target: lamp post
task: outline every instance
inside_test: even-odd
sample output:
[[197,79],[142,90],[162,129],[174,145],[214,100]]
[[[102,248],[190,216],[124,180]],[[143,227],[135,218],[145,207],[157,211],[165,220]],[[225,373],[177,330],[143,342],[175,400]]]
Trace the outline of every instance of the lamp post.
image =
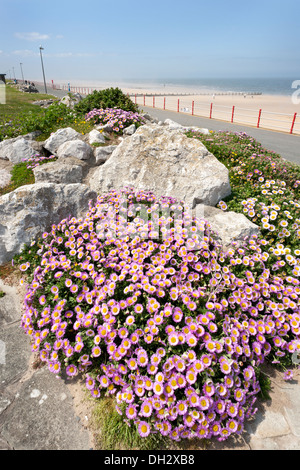
[[43,64],[42,53],[41,51],[45,49],[41,46],[38,48],[40,49],[40,53],[42,68],[44,82],[45,92],[47,95],[47,90],[45,77],[44,68]]
[[21,72],[22,76],[23,83],[24,85],[24,77],[22,67],[22,63],[20,63]]

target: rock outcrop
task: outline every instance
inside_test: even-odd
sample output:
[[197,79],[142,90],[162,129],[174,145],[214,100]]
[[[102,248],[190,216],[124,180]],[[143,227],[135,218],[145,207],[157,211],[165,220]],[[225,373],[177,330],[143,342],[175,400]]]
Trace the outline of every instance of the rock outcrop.
[[69,94],[64,96],[60,101],[61,104],[63,104],[72,109],[76,106],[75,105],[82,101],[83,97],[78,93],[69,93]]
[[97,144],[102,143],[102,144],[106,142],[105,139],[105,138],[102,133],[95,129],[91,131],[88,136],[89,142],[91,145],[96,143]]
[[96,160],[96,164],[101,164],[107,161],[110,157],[113,152],[117,147],[116,145],[107,145],[109,146],[97,147],[94,150],[94,155]]

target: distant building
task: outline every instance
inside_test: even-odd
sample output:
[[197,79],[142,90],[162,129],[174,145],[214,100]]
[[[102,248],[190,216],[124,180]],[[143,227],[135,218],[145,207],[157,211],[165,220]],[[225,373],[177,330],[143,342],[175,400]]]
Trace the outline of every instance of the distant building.
[[6,74],[0,74],[0,81],[4,82],[5,85],[6,83],[6,82],[5,78]]

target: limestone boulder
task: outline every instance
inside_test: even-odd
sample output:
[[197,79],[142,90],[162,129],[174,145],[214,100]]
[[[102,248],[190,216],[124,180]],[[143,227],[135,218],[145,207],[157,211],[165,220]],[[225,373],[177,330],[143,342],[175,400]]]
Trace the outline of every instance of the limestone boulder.
[[135,124],[131,124],[131,125],[125,128],[123,132],[124,135],[133,135],[135,133],[136,129],[136,128]]
[[83,178],[83,169],[82,165],[76,164],[70,164],[60,160],[42,165],[41,165],[33,169],[34,174],[36,183],[46,182],[60,184],[68,184],[81,183]]
[[108,160],[112,154],[113,152],[117,147],[116,145],[107,145],[109,146],[97,147],[94,150],[94,154],[96,161],[96,165],[101,164]]
[[113,131],[113,126],[108,123],[104,124],[105,125],[101,124],[97,125],[95,127],[96,130],[105,132],[110,133]]
[[128,186],[140,189],[153,191],[157,196],[170,196],[183,201],[190,209],[199,204],[204,204],[214,206],[222,199],[231,193],[228,170],[213,156],[199,140],[188,138],[181,131],[168,129],[163,126],[153,124],[139,127],[135,133],[123,140],[113,152],[109,159],[95,171],[89,181],[90,188],[100,193]]
[[61,104],[63,104],[72,109],[76,106],[75,105],[82,101],[83,97],[78,93],[69,93],[69,94],[64,96],[60,101]]
[[205,128],[201,128],[193,126],[184,126],[170,119],[166,119],[162,124],[170,130],[177,130],[183,132],[192,131],[190,130],[196,131],[203,134],[207,135],[209,134],[209,130]]
[[73,140],[67,141],[62,144],[58,147],[56,151],[56,155],[61,158],[65,158],[72,157],[76,158],[80,160],[88,160],[93,157],[93,153],[92,148],[88,144],[83,141],[79,139],[75,139]]
[[0,188],[2,188],[6,186],[10,183],[11,179],[11,172],[4,168],[2,169],[0,169]]
[[184,127],[180,124],[170,119],[166,119],[164,122],[164,125],[169,126],[167,127],[171,130],[179,129],[179,130],[183,128]]
[[0,159],[8,160],[15,164],[16,164],[28,159],[37,153],[32,144],[32,141],[26,137],[20,136],[21,137],[5,140],[0,143]]
[[246,238],[249,238],[254,235],[259,235],[260,231],[259,227],[242,214],[231,211],[223,211],[217,208],[205,205],[199,205],[197,208],[197,212],[196,216],[200,218],[204,218],[209,224],[216,237],[223,246],[225,248],[229,247],[233,241],[240,245]]
[[56,154],[58,148],[63,144],[69,141],[77,140],[81,138],[81,134],[77,132],[73,129],[69,127],[66,128],[63,128],[58,130],[49,137],[44,143],[44,148],[48,150],[51,154]]
[[93,131],[90,131],[88,136],[89,142],[90,144],[99,143],[106,143],[105,138],[102,133],[95,129],[91,130]]
[[44,232],[49,230],[53,224],[58,224],[61,220],[70,217],[80,217],[85,215],[89,208],[89,200],[95,202],[97,195],[85,185],[81,184],[70,184],[39,183],[20,187],[13,191],[0,197],[0,264],[3,264],[11,260],[15,254],[20,252],[24,244],[27,244]]

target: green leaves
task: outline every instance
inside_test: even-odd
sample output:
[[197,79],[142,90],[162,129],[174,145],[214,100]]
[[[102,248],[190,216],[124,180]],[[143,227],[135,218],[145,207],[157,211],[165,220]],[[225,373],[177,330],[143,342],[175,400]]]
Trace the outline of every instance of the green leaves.
[[104,90],[98,91],[95,90],[92,94],[89,95],[76,105],[74,109],[78,114],[85,114],[93,109],[98,108],[114,108],[114,107],[122,109],[126,111],[138,112],[138,108],[127,95],[126,95],[118,88],[109,88]]

